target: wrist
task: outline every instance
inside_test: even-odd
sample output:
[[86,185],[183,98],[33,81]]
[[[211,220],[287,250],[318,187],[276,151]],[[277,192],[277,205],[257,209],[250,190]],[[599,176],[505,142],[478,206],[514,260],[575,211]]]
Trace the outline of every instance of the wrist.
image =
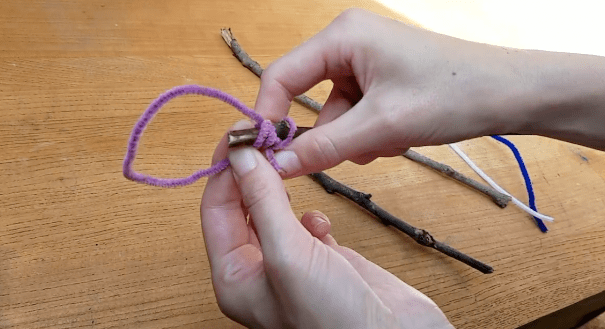
[[480,75],[476,82],[475,101],[471,114],[473,118],[472,123],[478,130],[477,136],[482,136],[500,134],[532,134],[537,132],[528,132],[533,128],[531,123],[536,115],[536,111],[545,101],[544,94],[537,57],[532,51],[494,47],[490,53],[482,52],[484,56],[489,57],[488,61],[483,63]]
[[496,96],[497,102],[492,102],[497,105],[491,108],[492,123],[486,134],[505,134],[509,133],[541,135],[599,148],[603,148],[604,133],[601,125],[605,118],[605,58],[595,56],[537,51],[527,51],[519,50],[510,62],[503,62],[510,69],[507,92]]
[[528,112],[526,124],[521,132],[542,135],[594,147],[603,148],[604,135],[602,126],[605,119],[605,58],[595,56],[557,53],[549,53],[540,67],[541,78],[536,82],[538,93],[545,96],[536,100],[536,105]]

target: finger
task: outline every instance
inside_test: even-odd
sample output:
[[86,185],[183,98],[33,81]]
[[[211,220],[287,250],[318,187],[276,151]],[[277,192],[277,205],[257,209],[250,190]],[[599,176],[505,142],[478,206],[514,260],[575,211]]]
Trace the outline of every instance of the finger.
[[313,236],[317,238],[325,244],[329,246],[336,246],[338,245],[335,239],[329,233],[331,229],[331,223],[328,217],[324,214],[318,211],[304,213],[301,219],[301,223],[309,232]]
[[[201,219],[204,238],[209,259],[212,266],[217,265],[220,260],[231,251],[249,242],[248,231],[245,215],[241,206],[241,196],[238,189],[230,168],[229,168],[209,178],[206,185],[201,204]],[[227,153],[227,139],[223,138],[219,144],[213,158],[214,163],[225,157]]]
[[400,156],[404,154],[409,148],[397,147],[392,147],[394,148],[379,150],[381,151],[375,151],[361,154],[350,159],[349,160],[355,163],[360,165],[364,165],[369,163],[373,161],[379,157],[387,157]]
[[329,246],[331,247],[338,246],[338,244],[337,242],[331,234],[327,234],[327,235],[320,239],[324,244]]
[[244,212],[245,212],[248,219],[247,222],[249,229],[249,243],[259,248],[260,250],[260,243],[258,239],[258,234],[252,218],[248,213],[248,211],[242,200],[242,207],[244,208]]
[[[218,303],[222,311],[230,317],[253,327],[263,327],[262,322],[271,321],[271,317],[256,319],[255,314],[276,314],[277,306],[272,296],[265,294],[268,289],[264,274],[263,258],[256,236],[252,227],[246,223],[247,214],[242,204],[242,199],[230,168],[209,178],[202,198],[201,209],[202,225],[205,243],[212,271],[212,279]],[[213,156],[213,164],[227,157],[227,140],[226,135],[220,142]],[[237,123],[232,129],[244,129],[249,123]]]
[[333,79],[334,86],[325,104],[320,112],[316,121],[315,126],[319,126],[332,121],[342,115],[360,100],[363,95],[360,90],[354,77],[345,77],[347,78]]
[[350,110],[346,112],[334,120],[310,130],[298,137],[284,150],[277,153],[275,157],[278,163],[283,169],[282,177],[294,177],[314,172],[318,172],[335,166],[344,161],[352,159],[358,156],[375,150],[380,133],[371,128],[380,126],[379,118],[358,114],[364,111],[367,102],[364,98]]
[[255,229],[252,221],[251,220],[248,224],[249,238],[249,243],[256,247],[260,250],[260,243],[258,239],[256,229]]
[[353,72],[350,59],[352,55],[350,44],[346,39],[345,33],[340,33],[342,28],[333,23],[287,54],[272,63],[263,73],[261,77],[261,85],[255,106],[255,110],[265,117],[274,121],[281,119],[286,115],[293,98],[303,93],[321,81],[328,79],[345,76],[352,76]]
[[324,237],[330,233],[331,228],[331,224],[328,217],[320,211],[315,210],[304,214],[301,219],[301,223],[307,230],[313,236],[321,240]]
[[[213,176],[208,179],[202,199],[200,210],[204,237],[209,258],[212,264],[240,246],[249,242],[246,222],[247,214],[241,204],[241,196],[229,167],[222,172]],[[218,144],[212,158],[212,165],[224,159],[228,157],[228,142],[226,133]],[[250,127],[253,123],[243,120],[233,125],[229,130],[244,129]]]
[[373,161],[380,156],[378,152],[370,152],[368,153],[363,154],[353,157],[355,158],[349,159],[353,162],[359,165],[364,165],[369,163]]
[[[212,157],[212,165],[213,165],[224,159],[228,157],[229,148],[228,147],[228,138],[226,133],[221,139],[217,145]],[[228,130],[229,131],[239,130],[243,129],[254,128],[254,123],[249,120],[240,120],[231,126]]]
[[311,238],[310,234],[304,229],[291,210],[282,180],[276,171],[257,149],[247,147],[230,151],[229,158],[244,203],[254,223],[263,252],[268,258],[277,258],[282,251],[296,249],[296,244],[301,243],[301,239]]

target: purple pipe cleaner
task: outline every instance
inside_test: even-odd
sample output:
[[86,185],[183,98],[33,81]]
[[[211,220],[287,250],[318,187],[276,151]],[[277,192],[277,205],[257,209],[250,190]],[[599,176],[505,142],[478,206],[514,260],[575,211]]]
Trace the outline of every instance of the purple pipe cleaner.
[[176,87],[162,94],[150,104],[135,125],[130,136],[127,150],[123,164],[123,173],[126,178],[133,181],[150,185],[170,188],[192,184],[202,177],[214,175],[227,168],[231,164],[227,158],[208,168],[199,170],[187,177],[171,179],[159,178],[136,172],[132,167],[142,133],[159,110],[170,100],[183,95],[196,94],[216,98],[232,106],[256,122],[256,128],[260,130],[253,147],[265,150],[266,157],[276,170],[281,169],[274,157],[274,152],[285,147],[291,143],[296,129],[294,121],[288,117],[284,119],[288,122],[290,130],[286,139],[282,140],[278,137],[274,126],[269,120],[265,120],[260,114],[249,108],[236,98],[220,90],[198,85],[186,85]]

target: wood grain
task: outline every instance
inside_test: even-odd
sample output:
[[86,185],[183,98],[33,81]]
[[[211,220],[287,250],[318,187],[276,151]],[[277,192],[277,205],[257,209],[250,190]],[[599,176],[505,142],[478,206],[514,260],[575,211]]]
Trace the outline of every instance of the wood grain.
[[[240,328],[220,312],[215,301],[200,225],[199,203],[204,181],[190,187],[168,190],[135,184],[121,177],[121,163],[130,129],[143,110],[159,93],[175,85],[197,83],[222,89],[253,105],[260,81],[232,58],[219,33],[221,27],[230,26],[251,55],[264,66],[320,30],[347,6],[361,6],[402,20],[406,18],[370,1],[185,1],[30,1],[4,0],[0,2],[0,230],[0,328]],[[373,195],[373,199],[389,211],[431,232],[439,239],[495,266],[496,273],[486,276],[420,246],[393,229],[384,226],[342,198],[328,195],[306,177],[286,181],[296,215],[318,208],[330,216],[335,238],[433,298],[457,328],[514,328],[602,291],[605,283],[605,156],[600,152],[544,138],[514,136],[534,180],[539,210],[556,217],[549,234],[541,234],[527,215],[513,207],[502,210],[475,193],[401,157],[380,160],[363,167],[347,163],[330,170],[330,176]],[[182,176],[208,164],[215,144],[229,126],[243,116],[218,101],[194,96],[171,101],[145,133],[136,169],[165,177]],[[508,150],[490,139],[469,140],[461,145],[477,163],[513,194],[524,200],[523,181]],[[420,151],[476,178],[446,147],[430,147]],[[312,125],[316,114],[293,104],[291,114],[300,125]],[[308,95],[325,102],[331,84],[323,82]]]

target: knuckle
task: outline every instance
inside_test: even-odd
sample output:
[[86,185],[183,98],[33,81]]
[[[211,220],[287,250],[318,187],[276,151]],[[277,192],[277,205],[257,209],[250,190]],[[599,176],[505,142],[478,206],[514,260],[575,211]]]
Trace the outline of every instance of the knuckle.
[[305,255],[312,254],[316,251],[319,240],[313,237],[306,243],[301,243],[298,249],[288,248],[284,246],[277,248],[271,252],[265,254],[263,259],[265,267],[269,273],[279,273],[279,280],[283,280],[286,282],[298,277],[307,270],[313,258],[310,259]]
[[351,160],[351,161],[359,165],[365,165],[370,163],[375,160],[378,156],[377,154],[365,154],[352,159]]
[[261,85],[266,86],[272,86],[275,82],[276,84],[276,76],[277,70],[276,72],[277,67],[275,63],[275,62],[269,65],[262,73],[260,77],[261,83]]
[[273,73],[275,70],[275,62],[272,62],[264,69],[260,77],[261,83],[262,84],[268,83],[270,81],[274,80]]
[[252,180],[248,179],[244,186],[247,187],[242,189],[241,193],[244,204],[247,209],[253,209],[257,207],[267,201],[271,199],[271,194],[274,192],[275,188],[271,183],[271,181],[266,179],[256,179]]
[[290,101],[297,95],[293,95],[285,83],[284,83],[282,74],[288,70],[289,65],[285,62],[283,62],[283,57],[270,64],[262,73],[260,78],[261,82],[261,86],[265,86],[267,90],[277,91],[282,94],[284,94]]
[[264,84],[272,86],[276,84],[280,85],[279,78],[280,72],[284,69],[281,63],[283,62],[280,58],[267,66],[260,76],[261,84]]
[[[273,273],[279,273],[283,276],[288,274],[295,269],[299,267],[300,258],[298,256],[294,256],[295,253],[280,248],[271,254],[273,256],[265,257],[264,259],[266,267]],[[287,278],[282,277],[283,280]]]
[[234,293],[229,285],[219,284],[214,284],[214,286],[217,303],[219,308],[222,313],[229,317],[236,315],[236,311],[239,307],[238,299],[230,298]]
[[313,147],[316,151],[316,155],[307,160],[311,161],[314,165],[320,164],[324,167],[330,167],[335,165],[345,160],[341,156],[335,143],[327,135],[323,134],[318,134],[313,140]]
[[365,10],[358,8],[348,8],[340,13],[334,20],[334,22],[339,23],[351,24],[351,23],[355,24],[355,22],[358,22],[366,12]]
[[378,113],[378,118],[379,124],[384,134],[388,136],[396,136],[401,128],[402,122],[400,116],[401,109],[399,104],[396,102],[394,103],[385,103],[379,104],[375,107]]
[[349,262],[352,264],[358,264],[358,263],[366,261],[366,260],[363,256],[351,249],[347,247],[341,246],[337,246],[336,248],[339,253]]
[[331,23],[326,30],[327,35],[330,43],[334,43],[344,38],[347,39],[347,42],[356,42],[357,38],[355,37],[349,37],[352,32],[360,22],[361,16],[364,10],[357,8],[349,8],[340,13]]
[[232,299],[221,297],[225,295],[221,294],[217,294],[216,297],[218,306],[221,312],[227,316],[232,316],[237,308],[237,306],[233,304]]

